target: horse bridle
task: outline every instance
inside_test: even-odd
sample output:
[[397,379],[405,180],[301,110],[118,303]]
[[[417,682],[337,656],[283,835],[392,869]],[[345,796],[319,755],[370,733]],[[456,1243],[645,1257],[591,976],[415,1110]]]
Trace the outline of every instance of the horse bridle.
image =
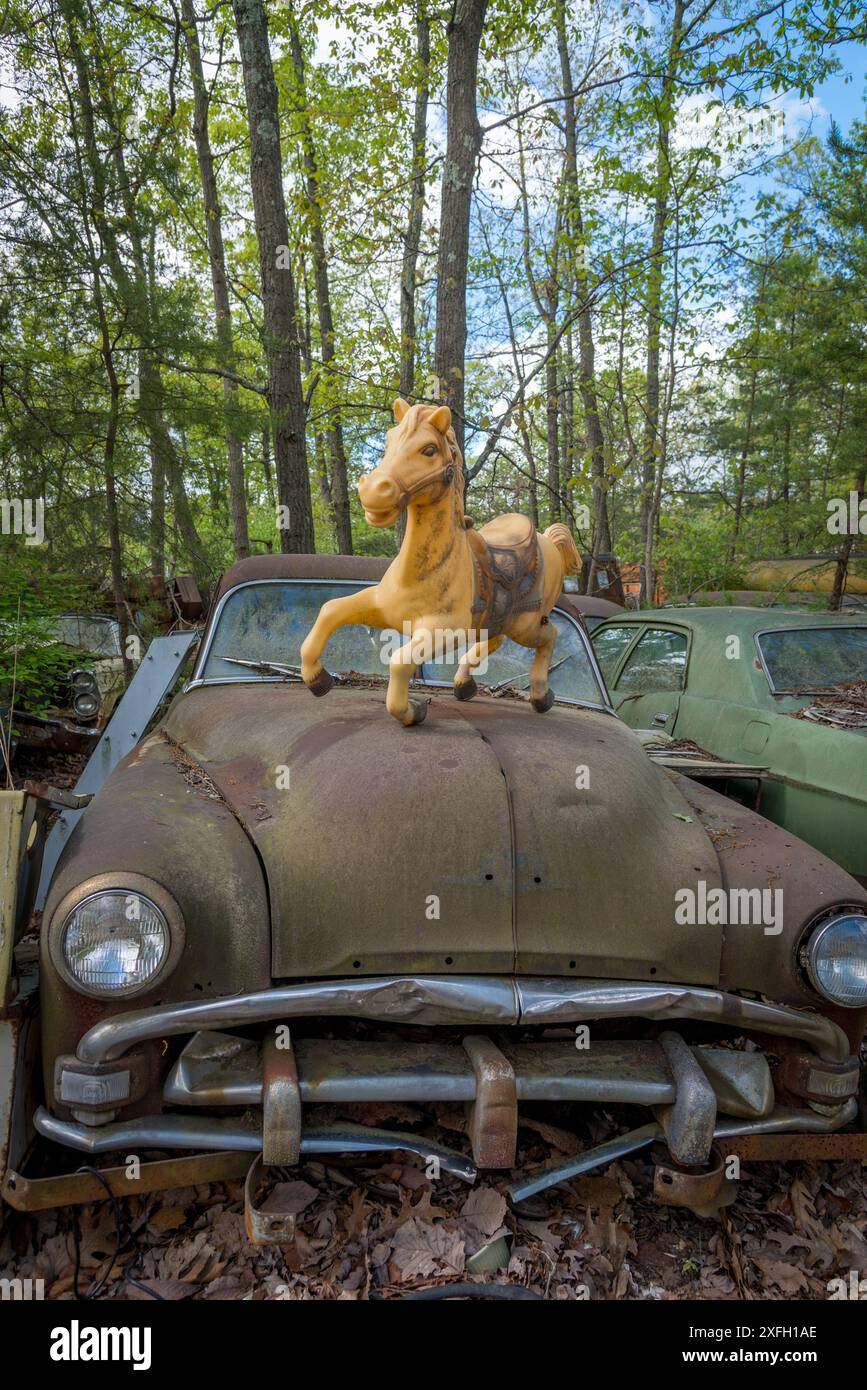
[[454,480],[455,474],[455,459],[457,450],[450,445],[446,438],[446,442],[451,452],[451,458],[447,461],[440,459],[437,467],[417,481],[408,488],[401,486],[400,497],[400,507],[402,512],[413,497],[434,482],[439,481],[442,485],[442,491],[436,501],[440,501]]

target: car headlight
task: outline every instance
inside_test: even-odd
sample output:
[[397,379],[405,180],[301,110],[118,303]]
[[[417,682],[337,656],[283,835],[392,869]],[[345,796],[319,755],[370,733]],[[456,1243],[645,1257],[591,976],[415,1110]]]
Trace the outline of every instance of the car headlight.
[[72,705],[75,714],[81,718],[92,718],[98,713],[100,705],[99,697],[89,692],[83,692],[74,694]]
[[827,1000],[844,1007],[857,1008],[867,1006],[867,915],[857,911],[838,913],[823,921],[810,935],[801,954],[810,980],[816,990]]
[[135,875],[125,875],[126,883],[91,883],[89,892],[86,884],[65,898],[52,917],[49,941],[52,960],[67,982],[80,992],[97,997],[123,997],[150,989],[173,968],[183,947],[184,931],[178,907],[159,885]]
[[98,714],[101,700],[98,682],[94,673],[84,668],[75,668],[70,672],[69,679],[72,690],[72,706],[76,715],[81,718],[91,718]]

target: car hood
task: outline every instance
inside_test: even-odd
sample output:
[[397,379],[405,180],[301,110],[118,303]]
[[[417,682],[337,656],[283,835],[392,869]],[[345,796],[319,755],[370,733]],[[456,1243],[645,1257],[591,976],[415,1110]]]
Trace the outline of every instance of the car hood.
[[718,983],[722,929],[675,924],[676,892],[704,880],[709,889],[721,885],[719,865],[712,843],[668,775],[652,765],[635,734],[609,713],[559,706],[540,717],[522,700],[481,696],[467,705],[439,691],[423,726],[404,730],[384,709],[384,688],[345,687],[318,701],[303,687],[280,683],[231,683],[196,688],[177,698],[163,729],[206,772],[248,833],[261,858],[271,898],[273,972],[276,978],[406,972],[516,972]]

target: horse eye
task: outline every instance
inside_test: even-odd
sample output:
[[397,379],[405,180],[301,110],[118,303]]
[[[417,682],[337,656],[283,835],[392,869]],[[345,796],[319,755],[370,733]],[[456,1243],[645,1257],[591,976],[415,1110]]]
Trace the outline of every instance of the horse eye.
[[437,452],[437,447],[432,444],[425,447],[422,451],[423,455],[429,457],[433,457]]

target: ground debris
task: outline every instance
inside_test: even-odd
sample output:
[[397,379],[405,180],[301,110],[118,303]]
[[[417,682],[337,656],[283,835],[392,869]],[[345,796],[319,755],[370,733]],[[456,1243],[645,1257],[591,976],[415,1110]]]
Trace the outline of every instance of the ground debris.
[[[636,1155],[543,1194],[513,1210],[505,1195],[510,1173],[483,1173],[473,1189],[447,1175],[431,1177],[421,1159],[357,1155],[303,1163],[287,1177],[280,1194],[295,1209],[297,1236],[295,1247],[255,1247],[245,1238],[241,1182],[204,1185],[132,1199],[122,1204],[122,1244],[100,1298],[191,1300],[360,1300],[401,1297],[407,1290],[473,1278],[528,1287],[548,1299],[826,1299],[837,1282],[867,1275],[867,1200],[859,1164],[756,1164],[742,1173],[737,1202],[718,1219],[700,1219],[687,1210],[656,1206],[652,1198],[652,1167],[646,1155]],[[44,1279],[47,1299],[73,1299],[75,1278],[74,1221],[78,1222],[80,1258],[79,1291],[82,1295],[107,1269],[115,1248],[115,1222],[109,1202],[29,1216],[8,1211],[0,1242],[0,1275]],[[623,1127],[617,1117],[563,1106],[547,1120],[520,1124],[518,1166],[522,1172],[551,1163],[553,1141],[558,1152],[589,1146]],[[466,1148],[446,1107],[412,1106],[412,1117],[433,1140]],[[466,1264],[479,1249],[502,1236],[508,1244],[508,1259],[497,1273],[476,1276]]]

